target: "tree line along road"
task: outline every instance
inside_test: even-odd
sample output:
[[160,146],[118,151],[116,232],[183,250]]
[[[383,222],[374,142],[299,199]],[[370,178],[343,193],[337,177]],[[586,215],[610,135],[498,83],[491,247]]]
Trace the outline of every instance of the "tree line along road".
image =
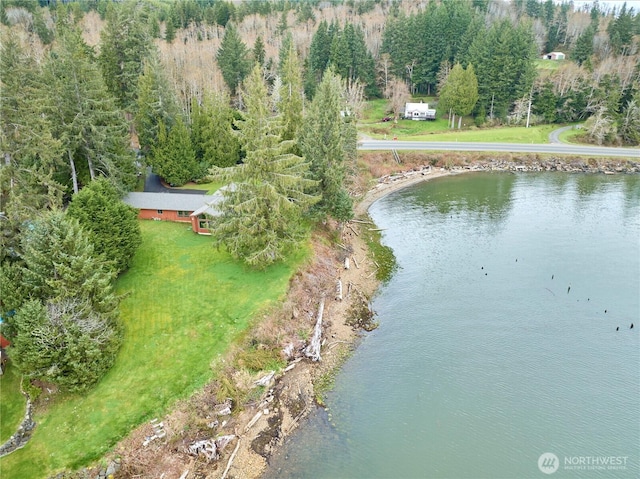
[[358,150],[418,150],[443,151],[503,152],[520,153],[560,154],[578,156],[591,156],[622,157],[636,159],[640,159],[640,148],[634,147],[629,148],[613,147],[583,146],[564,144],[531,144],[507,143],[448,142],[408,141],[386,140],[363,140],[358,143]]

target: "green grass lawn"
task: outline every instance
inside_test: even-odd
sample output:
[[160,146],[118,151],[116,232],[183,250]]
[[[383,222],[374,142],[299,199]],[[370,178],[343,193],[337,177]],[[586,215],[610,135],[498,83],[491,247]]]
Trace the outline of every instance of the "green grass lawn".
[[501,143],[548,143],[548,138],[550,133],[562,125],[539,125],[528,128],[524,127],[506,127],[479,129],[475,128],[468,130],[449,130],[444,132],[421,134],[408,137],[398,136],[399,140],[433,141],[444,142],[478,142]]
[[[391,139],[396,138],[401,141],[476,142],[511,143],[530,143],[543,144],[548,143],[548,136],[554,130],[564,126],[559,124],[533,126],[529,128],[504,126],[493,128],[476,128],[472,117],[463,118],[463,128],[459,130],[449,128],[447,118],[439,118],[434,121],[424,121],[402,120],[386,122],[380,121],[386,116],[390,116],[387,110],[388,102],[385,98],[368,101],[362,119],[358,124],[358,130],[361,136],[377,139]],[[575,137],[581,134],[581,130],[571,130],[560,135],[562,141],[570,143],[579,143]],[[435,102],[435,97],[412,98],[412,102],[423,100],[426,104]],[[540,66],[557,65],[562,62],[539,60]]]
[[214,182],[202,183],[196,183],[190,182],[178,188],[183,189],[207,190],[207,194],[212,194],[220,188],[224,184],[219,181],[212,181]]
[[101,457],[133,428],[145,421],[163,414],[177,399],[186,397],[213,377],[211,364],[247,327],[258,312],[285,294],[292,273],[309,252],[305,247],[287,262],[258,272],[247,269],[228,255],[212,247],[211,238],[193,234],[189,225],[174,223],[142,221],[143,241],[130,270],[118,280],[118,292],[125,296],[120,306],[125,327],[125,340],[114,366],[94,389],[83,395],[63,394],[44,412],[34,417],[38,425],[31,440],[26,447],[0,460],[2,479],[23,479],[48,477],[64,468],[77,468]]
[[554,60],[536,59],[535,62],[536,68],[539,70],[556,70],[566,62],[566,60]]
[[25,414],[26,400],[20,391],[20,380],[21,376],[12,364],[8,361],[5,373],[0,378],[0,444],[6,442],[16,431]]
[[[447,119],[438,119],[434,121],[416,121],[399,119],[396,124],[392,121],[386,122],[381,121],[384,117],[393,116],[387,111],[388,101],[384,99],[377,99],[368,102],[361,121],[359,120],[358,129],[361,134],[377,139],[391,139],[394,137],[407,136],[411,136],[443,131],[447,131]],[[421,97],[410,100],[416,102],[422,101],[426,103],[433,102],[435,97]]]

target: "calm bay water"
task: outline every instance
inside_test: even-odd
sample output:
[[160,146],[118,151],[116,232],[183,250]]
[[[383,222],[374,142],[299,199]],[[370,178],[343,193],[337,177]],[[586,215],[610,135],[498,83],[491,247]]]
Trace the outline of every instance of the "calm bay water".
[[[381,327],[367,335],[341,372],[327,400],[328,410],[314,413],[273,460],[267,478],[431,478],[640,477],[640,179],[636,176],[602,176],[558,174],[472,174],[435,180],[390,195],[371,206],[370,215],[384,231],[383,242],[392,247],[401,268],[373,300]],[[559,469],[549,477],[540,471],[537,459],[547,451],[557,456]]]

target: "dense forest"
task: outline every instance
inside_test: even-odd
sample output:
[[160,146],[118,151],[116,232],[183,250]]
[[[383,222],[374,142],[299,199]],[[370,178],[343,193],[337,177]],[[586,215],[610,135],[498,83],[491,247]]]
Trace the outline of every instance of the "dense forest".
[[[122,337],[113,285],[118,275],[127,269],[141,239],[135,211],[120,201],[149,166],[172,185],[215,179],[235,186],[224,189],[225,211],[213,221],[214,242],[251,266],[260,267],[279,261],[315,222],[331,217],[342,222],[353,215],[347,182],[356,157],[357,121],[367,99],[387,98],[390,112],[397,116],[410,95],[436,96],[439,115],[455,120],[470,116],[477,127],[584,121],[588,139],[597,144],[640,145],[640,14],[626,5],[608,12],[597,5],[577,11],[570,2],[527,0],[343,0],[321,1],[128,0],[120,2],[102,0],[58,1],[4,0],[0,5],[2,45],[0,53],[1,90],[0,245],[3,333],[13,340],[17,365],[27,377],[43,379],[72,390],[91,387],[112,364]],[[543,56],[558,50],[567,58],[545,69]]]

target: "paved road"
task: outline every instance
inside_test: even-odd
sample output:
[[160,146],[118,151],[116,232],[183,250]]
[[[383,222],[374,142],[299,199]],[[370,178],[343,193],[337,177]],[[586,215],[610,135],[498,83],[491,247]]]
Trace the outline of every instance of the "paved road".
[[628,157],[640,160],[640,148],[619,148],[613,147],[579,146],[567,144],[528,144],[504,143],[445,142],[380,140],[364,140],[359,142],[358,149],[363,150],[420,150],[445,151],[505,152],[524,153],[561,154],[580,156]]
[[559,139],[560,134],[566,131],[570,130],[574,128],[574,125],[570,125],[552,131],[549,135],[549,142],[552,144],[562,144],[563,142]]

